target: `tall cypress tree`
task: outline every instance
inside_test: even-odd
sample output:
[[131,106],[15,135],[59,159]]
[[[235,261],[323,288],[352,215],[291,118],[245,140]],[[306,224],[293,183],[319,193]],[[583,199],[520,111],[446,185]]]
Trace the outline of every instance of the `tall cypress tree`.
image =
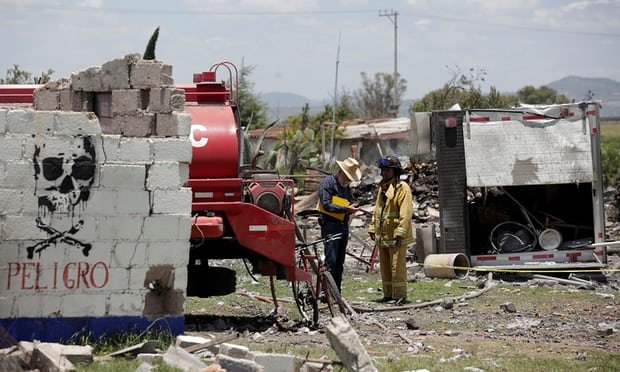
[[154,60],[155,58],[155,48],[159,33],[159,25],[155,30],[150,39],[145,50],[143,57],[144,60]]

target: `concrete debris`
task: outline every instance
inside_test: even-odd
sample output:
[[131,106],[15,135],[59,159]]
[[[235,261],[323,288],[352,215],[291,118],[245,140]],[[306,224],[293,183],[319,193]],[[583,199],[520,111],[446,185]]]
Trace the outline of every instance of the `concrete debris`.
[[[253,351],[244,346],[226,343],[239,335],[223,336],[220,340],[184,335],[180,335],[173,344],[164,352],[157,350],[155,341],[147,341],[101,357],[94,358],[91,346],[64,345],[56,343],[22,342],[0,350],[0,371],[28,371],[37,369],[43,371],[74,371],[76,364],[91,364],[95,361],[104,363],[116,357],[134,358],[142,362],[136,371],[144,372],[156,370],[162,364],[185,371],[219,372],[232,371],[251,371],[255,372],[270,371],[278,372],[317,371],[333,371],[333,365],[340,365],[340,361],[308,359],[299,358],[294,355]],[[207,348],[214,351],[207,359],[202,357]],[[363,369],[370,372],[375,369]]]
[[500,304],[500,309],[501,309],[505,312],[510,313],[514,313],[518,310],[516,310],[516,306],[513,303],[509,302],[505,302],[507,303]]
[[326,334],[333,348],[338,355],[348,371],[377,371],[373,364],[372,360],[367,353],[362,344],[356,332],[347,320],[342,316],[338,316],[331,319],[331,321],[326,327]]
[[5,371],[27,371],[35,369],[43,371],[71,371],[75,370],[75,364],[80,363],[92,363],[93,359],[92,351],[92,347],[87,346],[64,345],[55,343],[27,342],[22,341],[13,346],[0,350],[0,370]]

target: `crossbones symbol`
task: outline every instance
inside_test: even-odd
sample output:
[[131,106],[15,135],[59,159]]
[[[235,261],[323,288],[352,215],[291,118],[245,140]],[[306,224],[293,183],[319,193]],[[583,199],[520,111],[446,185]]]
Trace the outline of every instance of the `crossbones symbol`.
[[56,245],[59,241],[70,245],[82,250],[83,255],[87,257],[92,246],[89,242],[85,244],[74,238],[67,235],[73,235],[79,231],[83,224],[83,220],[79,221],[68,230],[64,232],[62,232],[47,225],[42,221],[40,217],[37,217],[36,222],[38,228],[48,233],[50,237],[37,243],[33,246],[27,247],[28,259],[32,259],[35,252],[38,253],[40,257],[40,252],[51,245]]
[[38,198],[38,215],[35,221],[38,228],[48,234],[48,238],[40,241],[31,246],[27,247],[27,256],[31,260],[36,252],[40,255],[42,251],[51,246],[55,246],[60,243],[75,247],[81,250],[84,256],[88,256],[92,245],[78,240],[73,236],[84,226],[84,221],[78,216],[76,224],[74,221],[75,213],[80,205],[83,209],[90,196],[90,188],[93,183],[96,170],[96,158],[95,149],[89,136],[75,137],[67,147],[67,151],[58,152],[58,147],[46,148],[45,144],[36,146],[33,158],[35,185],[35,194]]

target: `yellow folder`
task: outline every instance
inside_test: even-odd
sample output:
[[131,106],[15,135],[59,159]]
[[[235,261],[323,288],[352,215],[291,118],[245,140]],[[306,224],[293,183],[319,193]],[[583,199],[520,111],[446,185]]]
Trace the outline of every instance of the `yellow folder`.
[[[345,213],[337,213],[328,211],[324,209],[322,204],[319,199],[319,201],[317,207],[318,211],[320,212],[333,217],[339,220],[343,221],[345,216]],[[332,203],[337,205],[344,206],[349,206],[349,203],[350,204],[348,200],[337,196],[332,196]]]

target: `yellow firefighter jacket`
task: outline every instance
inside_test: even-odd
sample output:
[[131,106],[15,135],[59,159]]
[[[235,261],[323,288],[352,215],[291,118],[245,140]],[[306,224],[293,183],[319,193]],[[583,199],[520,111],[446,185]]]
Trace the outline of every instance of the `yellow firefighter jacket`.
[[390,183],[381,184],[379,189],[369,231],[369,233],[375,233],[375,241],[378,247],[393,247],[395,243],[395,237],[401,236],[401,249],[414,242],[413,241],[412,223],[413,209],[412,193],[409,186],[405,181],[393,180]]

